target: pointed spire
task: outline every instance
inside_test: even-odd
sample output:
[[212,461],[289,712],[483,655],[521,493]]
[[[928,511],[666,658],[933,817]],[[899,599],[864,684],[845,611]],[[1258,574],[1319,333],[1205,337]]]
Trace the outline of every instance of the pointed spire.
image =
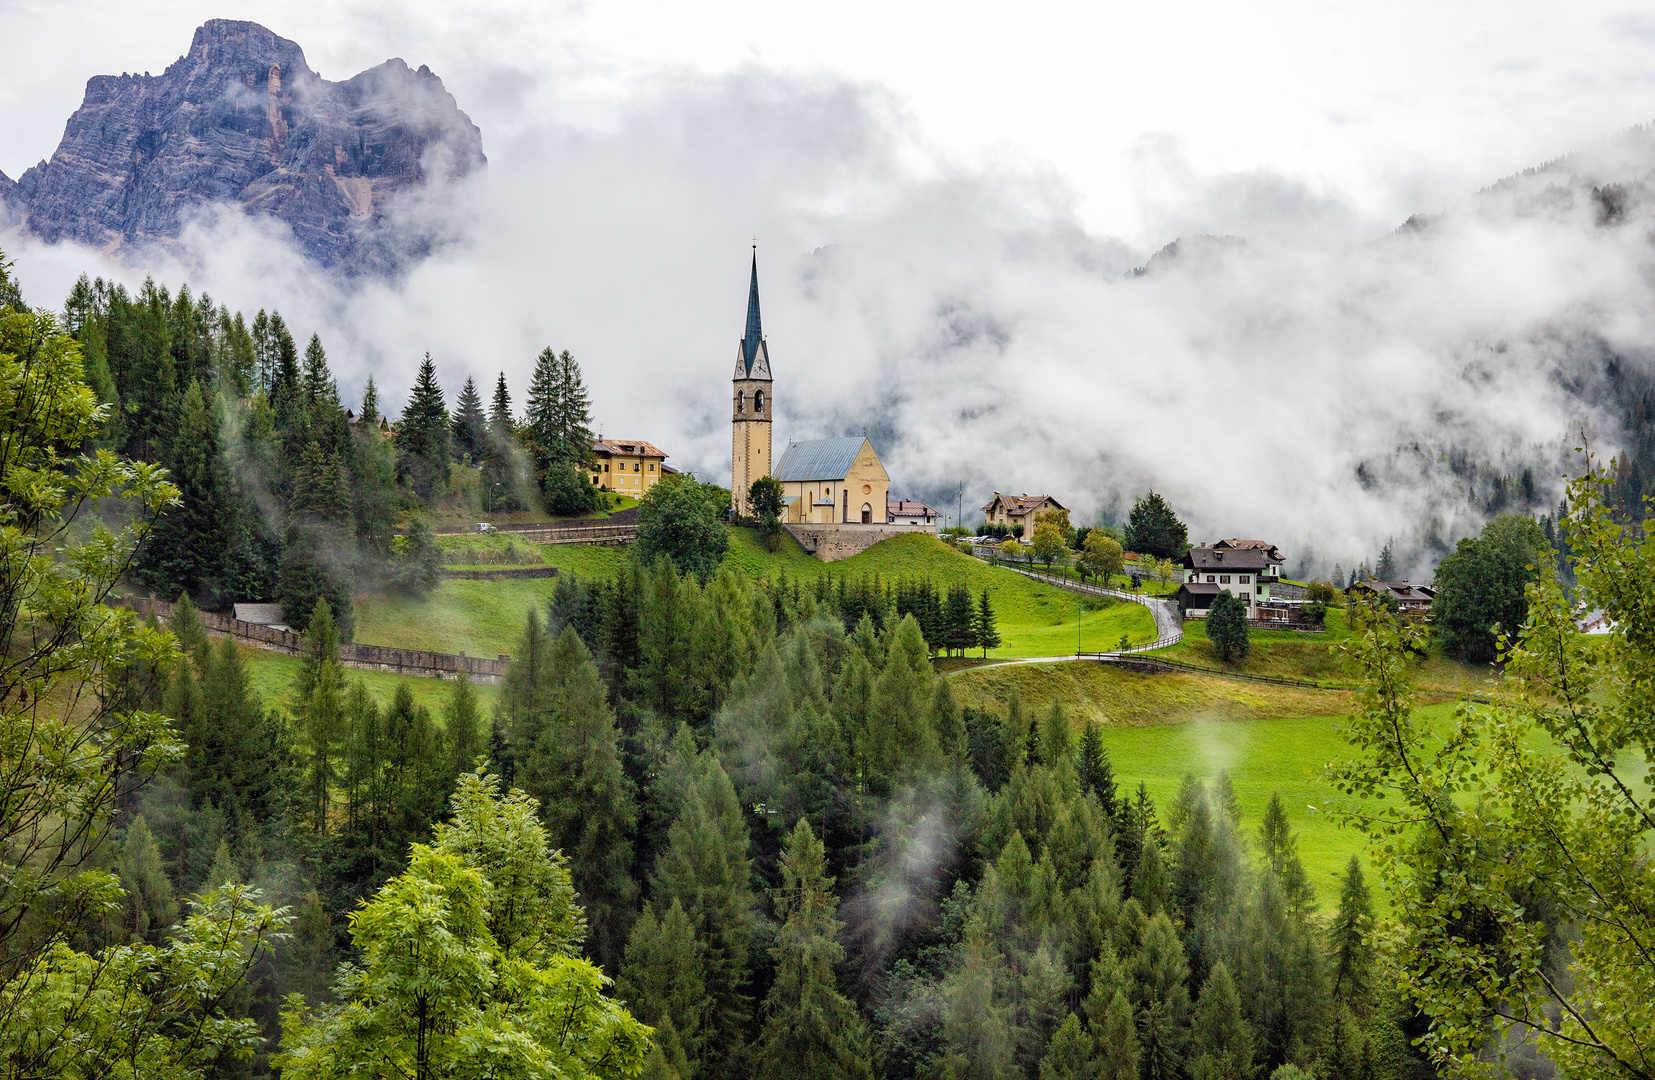
[[749,301],[746,324],[746,331],[742,343],[744,361],[749,375],[762,337],[756,262],[756,242],[753,257]]

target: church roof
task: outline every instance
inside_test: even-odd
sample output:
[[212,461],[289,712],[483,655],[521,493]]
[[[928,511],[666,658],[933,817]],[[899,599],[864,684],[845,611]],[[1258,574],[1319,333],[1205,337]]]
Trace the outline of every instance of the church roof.
[[854,464],[867,439],[859,436],[831,439],[815,440],[791,444],[776,465],[774,475],[779,482],[801,482],[843,479]]
[[751,375],[754,361],[762,338],[762,330],[756,264],[756,247],[753,257],[748,310],[747,314],[745,334],[741,344],[746,374]]

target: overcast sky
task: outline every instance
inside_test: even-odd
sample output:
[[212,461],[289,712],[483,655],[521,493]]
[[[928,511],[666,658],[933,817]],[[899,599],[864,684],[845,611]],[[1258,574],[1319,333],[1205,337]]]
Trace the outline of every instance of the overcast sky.
[[[427,348],[447,388],[504,371],[521,399],[535,352],[548,343],[583,360],[601,430],[666,446],[675,463],[718,479],[728,476],[728,377],[742,325],[750,238],[759,237],[766,329],[777,377],[778,440],[869,432],[885,457],[897,495],[980,502],[994,489],[1060,492],[1082,521],[1112,517],[1149,485],[1166,492],[1199,537],[1263,535],[1347,568],[1395,534],[1417,551],[1428,533],[1450,541],[1480,524],[1462,481],[1432,472],[1451,450],[1556,479],[1558,449],[1583,418],[1555,379],[1559,337],[1587,330],[1642,364],[1655,326],[1647,211],[1633,228],[1602,229],[1588,204],[1491,202],[1421,240],[1383,241],[1409,214],[1461,207],[1484,185],[1655,118],[1655,16],[1613,4],[1084,4],[512,3],[0,2],[0,169],[13,178],[53,151],[90,75],[164,70],[208,17],[250,18],[297,42],[322,76],[341,80],[393,56],[433,69],[481,129],[489,171],[436,209],[463,239],[400,281],[344,287],[306,266],[256,222],[203,222],[183,263],[120,267],[95,252],[10,238],[30,301],[55,305],[81,271],[191,283],[241,310],[278,306],[302,337],[320,333],[348,398],[374,373],[394,411]],[[1205,233],[1246,237],[1246,250],[1148,280],[1121,277],[1170,240]],[[1606,180],[1655,175],[1655,152],[1639,144],[1600,171]]]
[[1163,243],[1170,219],[1206,215],[1218,226],[1231,207],[1186,205],[1217,177],[1262,172],[1293,178],[1317,194],[1348,203],[1359,219],[1386,222],[1448,202],[1493,179],[1655,115],[1655,12],[1630,3],[1372,2],[988,3],[798,2],[505,2],[265,2],[0,0],[6,59],[0,74],[0,169],[12,176],[50,154],[89,74],[162,69],[181,54],[194,27],[209,17],[251,18],[302,44],[312,67],[337,80],[395,54],[439,73],[497,152],[502,138],[548,117],[602,129],[629,105],[685,77],[753,70],[877,87],[927,152],[909,164],[1005,165],[1048,172],[1071,191],[1084,226],[1143,246]]

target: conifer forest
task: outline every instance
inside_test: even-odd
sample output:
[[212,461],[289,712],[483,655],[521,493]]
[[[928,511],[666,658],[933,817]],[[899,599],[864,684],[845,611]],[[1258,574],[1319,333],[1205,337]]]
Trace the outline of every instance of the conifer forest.
[[[800,584],[637,543],[612,579],[561,575],[549,603],[530,608],[491,706],[465,678],[443,684],[440,707],[419,704],[406,682],[382,701],[339,658],[353,634],[353,595],[433,590],[442,558],[425,516],[459,478],[556,516],[599,511],[607,496],[588,481],[590,413],[576,358],[547,348],[528,387],[441,387],[426,355],[407,402],[342,401],[323,342],[264,310],[247,319],[185,289],[80,280],[57,315],[0,294],[5,519],[0,941],[0,1074],[19,1077],[648,1077],[659,1080],[879,1077],[895,1080],[1413,1080],[1475,1063],[1549,1076],[1523,1024],[1587,1046],[1576,1074],[1645,1076],[1639,1022],[1602,1003],[1571,1013],[1589,981],[1623,1004],[1651,968],[1590,967],[1642,924],[1594,925],[1582,893],[1548,892],[1542,837],[1510,831],[1515,812],[1463,763],[1485,745],[1524,761],[1521,738],[1464,726],[1415,770],[1400,672],[1411,631],[1382,610],[1361,614],[1351,662],[1372,676],[1338,788],[1405,794],[1352,821],[1384,855],[1350,861],[1337,891],[1312,888],[1282,799],[1247,817],[1227,774],[1188,778],[1169,802],[1114,766],[1095,723],[1079,723],[1059,699],[1038,710],[961,705],[932,658],[987,647],[995,626],[987,595],[930,583]],[[290,687],[261,697],[242,646],[206,633],[198,613],[245,601],[279,602],[305,645]],[[1575,547],[1585,588],[1618,565],[1608,516],[1586,517]],[[106,602],[122,589],[178,601],[161,623]],[[1514,672],[1587,662],[1536,635]],[[707,510],[729,494],[690,479],[667,484]],[[1613,747],[1597,735],[1576,757],[1613,776]],[[1632,894],[1649,887],[1641,854],[1617,863]],[[1564,602],[1535,585],[1529,626]],[[1540,976],[1576,979],[1547,998]],[[1642,851],[1632,822],[1619,852]]]

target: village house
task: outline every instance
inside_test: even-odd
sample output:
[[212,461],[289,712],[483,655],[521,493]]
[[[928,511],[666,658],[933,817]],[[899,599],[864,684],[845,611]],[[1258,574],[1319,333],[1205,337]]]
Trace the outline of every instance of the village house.
[[942,515],[922,502],[907,500],[889,500],[887,504],[885,522],[895,524],[934,526]]
[[859,437],[814,440],[790,444],[775,466],[774,475],[783,488],[784,522],[804,524],[854,523],[884,524],[883,512],[877,519],[874,507],[888,507],[889,478],[869,440]]
[[1359,581],[1345,590],[1348,597],[1377,597],[1394,601],[1398,613],[1404,615],[1424,615],[1428,613],[1436,591],[1432,587],[1411,585],[1407,582],[1386,582],[1374,580]]
[[1251,618],[1254,605],[1270,600],[1270,584],[1280,578],[1280,566],[1285,560],[1275,546],[1263,541],[1222,540],[1210,546],[1193,547],[1183,556],[1184,582],[1177,594],[1177,603],[1190,617],[1203,618],[1218,595],[1226,590],[1241,600]]
[[1024,536],[1032,538],[1037,514],[1044,511],[1066,509],[1054,498],[1045,494],[1006,496],[996,491],[992,499],[982,507],[986,524],[1006,524],[1010,528],[1021,524],[1024,528]]
[[594,463],[591,473],[591,482],[605,489],[640,498],[670,470],[664,464],[667,454],[646,441],[606,439],[600,434],[593,440],[592,449]]

